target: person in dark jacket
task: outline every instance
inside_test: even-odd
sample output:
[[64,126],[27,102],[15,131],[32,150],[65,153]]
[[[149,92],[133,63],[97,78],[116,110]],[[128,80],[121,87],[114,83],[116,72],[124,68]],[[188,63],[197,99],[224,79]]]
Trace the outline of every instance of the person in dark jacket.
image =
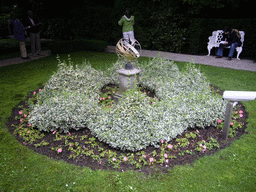
[[27,24],[28,28],[29,26],[28,33],[30,37],[31,45],[31,51],[33,56],[40,55],[41,55],[41,48],[40,31],[40,27],[41,23],[37,22],[32,11],[28,11]]
[[25,46],[26,34],[25,29],[23,25],[17,17],[18,17],[17,14],[13,13],[12,15],[11,13],[11,17],[13,30],[14,39],[18,41],[20,41],[20,50],[22,59],[29,59],[29,57],[27,55],[26,44]]
[[222,41],[222,43],[220,44],[218,49],[216,58],[222,58],[223,54],[223,50],[225,46],[226,47],[230,46],[230,51],[228,56],[228,60],[232,60],[233,55],[236,47],[240,47],[242,45],[241,40],[241,36],[238,30],[234,29],[231,30],[228,26],[225,26],[223,32],[224,30]]

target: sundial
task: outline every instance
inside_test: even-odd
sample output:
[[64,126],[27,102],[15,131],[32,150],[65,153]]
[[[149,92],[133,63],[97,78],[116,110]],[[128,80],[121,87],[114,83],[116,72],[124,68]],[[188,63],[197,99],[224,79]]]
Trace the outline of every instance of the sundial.
[[132,62],[133,62],[137,60],[140,57],[141,53],[141,47],[140,43],[136,40],[133,42],[129,42],[126,40],[122,38],[123,39],[120,39],[116,45],[116,52],[118,57],[123,60],[127,61],[127,63],[125,69],[132,69],[131,61]]
[[133,42],[128,42],[128,41],[124,39],[120,39],[116,45],[116,52],[118,57],[122,60],[128,61],[127,62],[124,68],[120,69],[116,71],[119,75],[119,91],[113,96],[117,104],[118,100],[118,99],[122,97],[122,93],[126,91],[128,89],[133,87],[139,80],[139,73],[142,71],[133,67],[131,63],[135,61],[140,57],[141,53],[141,47],[140,43],[136,40]]

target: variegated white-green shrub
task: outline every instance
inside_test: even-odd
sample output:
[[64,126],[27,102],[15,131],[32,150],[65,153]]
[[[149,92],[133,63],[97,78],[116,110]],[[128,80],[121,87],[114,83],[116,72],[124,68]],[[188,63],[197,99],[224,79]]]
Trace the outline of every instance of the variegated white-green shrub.
[[209,88],[209,84],[206,79],[194,65],[188,64],[186,69],[182,72],[180,72],[174,62],[160,58],[155,58],[147,63],[135,63],[136,67],[141,69],[140,80],[141,85],[155,91],[156,95],[156,102],[152,102],[149,97],[136,89],[128,90],[119,101],[118,105],[114,105],[110,110],[105,110],[99,103],[99,96],[100,90],[105,84],[112,83],[118,83],[118,76],[115,71],[124,66],[124,63],[119,61],[106,71],[96,71],[88,64],[81,68],[60,64],[59,69],[51,78],[47,83],[45,87],[40,93],[38,103],[31,106],[31,112],[29,116],[29,123],[33,126],[45,131],[51,131],[59,129],[61,131],[67,132],[72,128],[77,130],[81,128],[88,127],[95,136],[101,141],[106,143],[115,148],[135,151],[145,148],[150,145],[157,147],[160,140],[170,141],[189,127],[204,127],[210,125],[217,125],[217,119],[223,119],[224,117],[226,103],[218,96],[212,93]]
[[47,131],[53,131],[58,129],[67,133],[72,128],[77,130],[81,128],[85,128],[87,123],[93,115],[95,111],[95,108],[100,107],[98,101],[100,90],[109,81],[107,77],[103,77],[103,72],[95,70],[89,65],[85,65],[80,69],[77,65],[75,68],[71,65],[60,63],[58,72],[54,73],[44,88],[39,94],[39,100],[37,104],[31,106],[31,112],[29,116],[29,123],[40,130]]

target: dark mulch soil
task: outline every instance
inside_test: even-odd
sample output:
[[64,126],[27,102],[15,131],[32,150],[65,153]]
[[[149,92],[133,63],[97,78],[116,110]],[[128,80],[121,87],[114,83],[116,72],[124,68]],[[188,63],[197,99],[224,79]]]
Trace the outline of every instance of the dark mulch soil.
[[[239,102],[237,110],[244,110],[243,117],[239,119],[240,122],[244,122],[243,128],[237,130],[236,136],[233,138],[229,138],[225,141],[222,137],[223,133],[221,129],[211,126],[204,129],[196,128],[190,128],[177,138],[184,138],[186,133],[194,132],[195,133],[197,129],[201,133],[194,139],[188,138],[190,144],[186,147],[179,147],[175,150],[176,149],[172,150],[170,154],[178,158],[169,159],[168,163],[164,162],[163,164],[154,163],[154,165],[148,166],[143,166],[139,169],[129,163],[121,163],[119,168],[117,170],[120,171],[135,170],[149,174],[154,171],[167,172],[171,168],[178,165],[191,164],[197,159],[203,156],[208,156],[213,154],[218,151],[223,149],[231,144],[234,140],[239,139],[240,136],[245,133],[246,123],[246,119],[248,115],[245,111],[245,108]],[[46,155],[51,158],[58,160],[63,160],[71,164],[88,167],[94,170],[98,169],[105,170],[115,170],[109,163],[107,157],[102,158],[100,161],[93,160],[93,158],[85,155],[81,155],[74,159],[68,157],[72,154],[68,150],[68,146],[65,146],[63,138],[61,141],[52,141],[55,139],[55,135],[51,133],[45,133],[45,137],[33,143],[34,144],[25,143],[22,137],[15,135],[16,139],[22,144],[33,150],[39,154]],[[117,157],[121,153],[126,156],[131,151],[122,151],[111,148],[107,144],[98,142],[98,146],[95,148],[91,148],[91,146],[84,143],[92,136],[89,129],[88,128],[77,131],[73,130],[70,132],[72,136],[78,136],[69,142],[77,143],[84,148],[92,149],[95,155],[99,155],[98,147],[102,147],[105,150],[110,150],[117,153]],[[219,149],[206,150],[204,153],[195,151],[196,143],[203,140],[208,141],[209,137],[216,138],[220,146]],[[11,133],[14,134],[14,129],[15,129],[12,125],[19,125],[19,120],[15,120],[15,116],[19,116],[18,112],[21,110],[18,106],[22,105],[26,108],[27,106],[26,102],[24,101],[19,104],[19,105],[13,109],[12,114],[9,121],[6,125],[8,126]],[[158,155],[161,150],[153,147],[147,147],[144,151],[147,158],[148,163],[149,161],[149,157],[152,157],[152,153],[155,149]],[[40,142],[43,140],[50,143],[46,146],[36,147],[33,145]],[[58,154],[56,151],[51,150],[51,147],[57,147],[62,145],[62,152]],[[179,155],[180,152],[185,150],[194,151],[194,154],[189,154]],[[224,92],[215,87],[213,87],[221,96]],[[88,135],[87,139],[80,141],[80,137],[84,135]],[[167,144],[176,145],[178,144],[174,139]],[[138,159],[140,157],[135,154],[135,159]],[[150,93],[151,98],[155,93]],[[159,155],[153,158],[159,159]],[[29,97],[28,98],[32,97],[32,93]],[[59,135],[65,135],[64,133]]]

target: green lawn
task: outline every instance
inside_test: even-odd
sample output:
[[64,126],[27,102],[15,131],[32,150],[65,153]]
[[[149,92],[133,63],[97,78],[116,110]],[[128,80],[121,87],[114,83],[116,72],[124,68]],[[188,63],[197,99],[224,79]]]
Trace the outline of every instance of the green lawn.
[[[249,114],[247,129],[248,134],[243,135],[240,139],[236,141],[229,147],[211,156],[201,158],[192,165],[187,165],[177,166],[166,174],[158,172],[154,172],[150,175],[133,171],[128,172],[100,171],[94,171],[88,168],[83,168],[68,164],[62,161],[52,160],[46,156],[40,155],[22,145],[9,133],[5,124],[10,116],[13,108],[29,94],[43,85],[57,69],[57,63],[56,56],[51,56],[45,58],[16,65],[10,66],[0,67],[0,191],[107,191],[198,191],[256,191],[256,101],[242,102]],[[198,65],[212,85],[216,86],[223,90],[233,90],[256,91],[256,73],[252,72],[213,67],[212,66]],[[81,64],[85,59],[90,62],[95,69],[103,69],[113,64],[117,59],[116,54],[105,53],[78,52],[70,54],[74,64]],[[181,71],[186,64],[182,62],[176,62]],[[67,55],[60,55],[62,60],[68,58]],[[140,62],[147,60],[149,58],[140,58]]]
[[[0,39],[0,60],[8,59],[18,57],[20,57],[20,52],[19,43],[20,45],[19,41],[16,40],[11,38],[7,38],[9,39]],[[48,45],[49,42],[53,42],[49,40],[43,40],[45,41],[41,41],[41,49],[42,51],[49,50]],[[30,53],[31,51],[30,41],[28,39],[25,43],[26,45],[27,53]]]

